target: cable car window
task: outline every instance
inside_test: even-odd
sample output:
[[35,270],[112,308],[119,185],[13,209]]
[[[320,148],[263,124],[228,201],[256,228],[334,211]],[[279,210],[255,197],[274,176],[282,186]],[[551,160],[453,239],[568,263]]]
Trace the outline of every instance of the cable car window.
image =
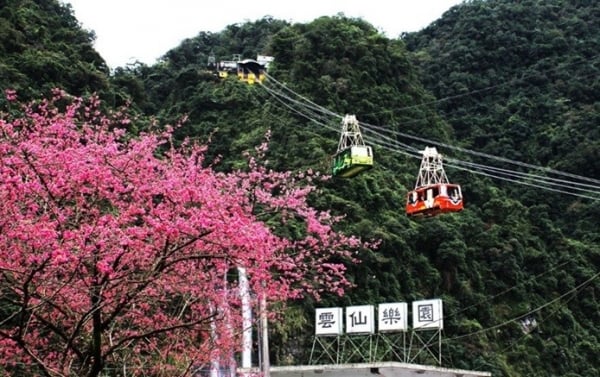
[[449,187],[448,190],[448,196],[452,198],[458,198],[459,196],[458,190],[457,187]]

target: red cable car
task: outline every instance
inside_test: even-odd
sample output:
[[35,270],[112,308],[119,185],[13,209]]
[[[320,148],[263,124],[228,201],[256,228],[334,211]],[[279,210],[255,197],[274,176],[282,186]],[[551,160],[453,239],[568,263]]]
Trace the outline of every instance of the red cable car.
[[419,175],[414,189],[407,194],[406,213],[409,216],[421,216],[425,217],[434,216],[442,213],[457,212],[463,210],[463,199],[460,185],[449,183],[442,164],[442,155],[437,152],[436,148],[426,147],[424,151],[420,151],[423,155]]

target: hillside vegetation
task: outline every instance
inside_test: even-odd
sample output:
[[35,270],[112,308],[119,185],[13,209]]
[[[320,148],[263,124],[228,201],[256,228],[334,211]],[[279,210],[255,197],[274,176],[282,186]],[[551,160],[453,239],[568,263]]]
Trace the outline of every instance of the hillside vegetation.
[[[166,53],[158,64],[121,67],[110,74],[99,56],[90,48],[94,35],[81,29],[69,9],[53,1],[11,0],[0,11],[0,61],[2,89],[14,88],[30,96],[57,85],[75,94],[97,91],[112,105],[121,105],[129,98],[144,130],[154,117],[163,125],[187,117],[186,123],[175,131],[178,138],[191,137],[208,143],[209,162],[217,158],[216,169],[227,171],[242,167],[243,154],[262,142],[270,131],[268,159],[273,170],[313,169],[329,175],[329,165],[338,143],[340,122],[336,117],[318,118],[314,112],[301,114],[272,97],[264,87],[216,77],[206,66],[210,54],[227,61],[235,53],[251,59],[262,53],[276,58],[268,74],[286,87],[338,115],[355,114],[359,120],[390,133],[396,141],[421,150],[428,144],[401,135],[436,141],[442,153],[458,159],[476,159],[460,149],[599,179],[600,127],[600,5],[595,1],[527,1],[473,0],[452,8],[426,29],[391,40],[363,20],[344,16],[322,17],[302,25],[269,18],[230,26],[218,33],[198,33]],[[462,185],[466,203],[463,212],[426,219],[408,219],[404,213],[405,195],[414,185],[420,162],[394,147],[375,146],[375,168],[351,180],[331,179],[311,198],[314,206],[345,216],[340,231],[382,241],[376,252],[358,256],[363,262],[347,268],[355,287],[342,298],[326,296],[322,302],[293,302],[282,321],[271,326],[271,359],[273,364],[306,364],[310,355],[315,307],[372,304],[440,297],[444,302],[443,366],[489,371],[495,376],[599,376],[600,330],[599,280],[600,248],[598,183],[590,199],[502,180],[448,167],[449,179]],[[519,321],[534,317],[538,325],[531,332],[524,332]],[[61,69],[45,69],[30,55],[34,52]],[[32,30],[45,31],[43,44],[37,43]],[[446,151],[443,145],[459,148]]]
[[11,88],[18,91],[23,99],[36,98],[43,94],[47,94],[52,88],[59,87],[74,95],[100,91],[107,88],[109,70],[101,56],[94,50],[92,44],[95,37],[93,32],[83,30],[69,8],[54,0],[2,0],[0,8],[0,83],[2,88]]

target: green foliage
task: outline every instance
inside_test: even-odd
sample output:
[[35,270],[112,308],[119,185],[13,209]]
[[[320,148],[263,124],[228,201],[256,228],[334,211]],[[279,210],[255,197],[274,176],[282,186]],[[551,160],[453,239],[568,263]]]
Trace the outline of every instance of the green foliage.
[[[598,89],[598,48],[600,44],[600,9],[597,2],[539,1],[490,1],[469,1],[455,7],[423,31],[402,36],[426,86],[439,100],[438,109],[453,127],[460,143],[467,148],[515,160],[525,161],[588,177],[600,177],[595,159],[600,148],[597,123]],[[597,203],[494,181],[495,191],[474,189],[472,180],[468,196],[478,211],[484,229],[471,244],[484,258],[476,256],[473,265],[483,277],[483,292],[501,292],[510,287],[515,287],[493,302],[499,310],[503,307],[502,301],[509,305],[495,313],[492,323],[520,315],[585,282],[598,270]],[[501,345],[496,352],[508,357],[488,359],[499,368],[499,375],[513,376],[577,375],[589,375],[595,361],[578,351],[579,344],[598,338],[597,314],[599,306],[589,304],[598,293],[598,283],[594,282],[580,293],[582,297],[562,303],[556,308],[587,334],[579,341],[574,338],[574,329],[562,326],[558,316],[545,309],[535,314],[546,318],[538,331],[520,339],[519,334],[506,333],[498,339],[501,343],[512,344],[513,350],[503,350]],[[550,340],[561,336],[572,339],[556,345]],[[527,281],[531,276],[538,276],[534,281]]]
[[[222,156],[221,167],[226,170],[237,166],[241,154],[257,144],[270,129],[270,166],[279,170],[312,168],[327,173],[339,135],[281,106],[258,87],[204,75],[201,64],[211,51],[222,58],[241,52],[248,56],[262,51],[277,57],[269,73],[298,93],[337,113],[354,113],[363,121],[392,129],[532,163],[552,164],[558,169],[571,170],[571,159],[593,151],[596,128],[579,124],[594,119],[594,111],[580,112],[580,108],[595,106],[587,89],[578,86],[582,101],[554,101],[548,90],[555,83],[565,85],[565,81],[554,81],[538,71],[549,65],[526,55],[538,34],[529,32],[531,27],[505,18],[545,12],[530,4],[526,6],[495,2],[471,2],[453,10],[428,29],[400,40],[388,40],[365,21],[340,16],[319,18],[310,23],[290,25],[269,21],[276,27],[264,35],[265,22],[234,25],[219,34],[201,34],[166,54],[162,63],[147,68],[141,77],[149,99],[163,119],[173,119],[183,112],[191,116],[180,135],[210,139],[213,156]],[[445,353],[454,367],[491,371],[500,376],[532,375],[543,369],[535,357],[549,351],[543,346],[526,348],[531,357],[512,358],[510,349],[525,344],[519,324],[506,320],[517,319],[593,276],[590,267],[598,264],[597,231],[593,230],[596,208],[578,201],[568,207],[510,186],[469,175],[454,174],[466,193],[467,209],[461,213],[422,220],[409,220],[404,214],[404,197],[413,184],[418,167],[415,162],[375,147],[375,168],[351,180],[331,180],[313,199],[316,206],[346,216],[343,231],[382,241],[378,250],[360,255],[361,264],[348,266],[348,272],[356,287],[343,298],[325,297],[321,303],[306,302],[291,309],[289,318],[273,327],[273,358],[282,364],[307,362],[312,333],[298,324],[311,324],[314,306],[335,306],[444,297],[448,317],[447,336],[478,333],[447,342]],[[557,334],[566,332],[551,310],[534,313],[540,322]],[[500,85],[482,101],[470,91],[512,81],[517,69],[527,80],[515,81],[516,88]],[[587,316],[598,306],[588,299],[569,303],[569,310]],[[560,209],[571,211],[579,220],[577,229],[566,229]],[[499,7],[507,13],[497,15],[493,25],[482,7]],[[570,149],[558,135],[574,133],[568,128],[591,135],[568,140]],[[529,64],[524,72],[516,57],[508,56],[507,47],[519,52]],[[577,56],[555,66],[572,69]],[[555,54],[553,48],[540,46],[535,54]],[[581,337],[591,345],[598,330]],[[591,360],[583,357],[581,371],[588,370]],[[457,32],[445,33],[456,17]],[[435,106],[421,104],[453,96]],[[554,30],[551,41],[564,44]],[[528,335],[529,339],[543,337],[539,331]],[[590,288],[592,297],[597,294],[597,284]],[[497,332],[487,330],[506,322]],[[555,69],[551,75],[570,75]],[[430,36],[444,36],[444,44]],[[435,97],[423,89],[421,79]],[[561,366],[548,373],[563,372]]]
[[94,34],[81,29],[69,5],[64,5],[54,0],[5,0],[0,10],[0,88],[17,90],[21,99],[38,98],[53,88],[59,87],[74,95],[81,95],[108,90],[108,68],[102,58],[93,48]]
[[[141,114],[158,118],[160,124],[175,124],[185,115],[188,119],[177,131],[177,138],[191,137],[209,142],[209,161],[225,171],[240,168],[243,154],[262,142],[266,133],[270,132],[269,167],[278,170],[312,169],[328,174],[339,136],[339,124],[321,124],[297,114],[270,97],[260,85],[246,85],[233,78],[219,79],[206,67],[209,55],[227,61],[234,53],[250,59],[261,53],[276,57],[268,73],[294,91],[339,114],[352,113],[362,122],[502,157],[596,178],[600,177],[599,93],[600,7],[596,1],[534,1],[471,0],[453,8],[426,29],[391,41],[365,21],[339,15],[294,25],[270,18],[229,26],[219,33],[200,33],[167,52],[153,67],[139,64],[119,68],[110,74],[90,45],[94,34],[80,30],[68,7],[57,7],[55,1],[12,1],[0,11],[0,83],[32,93],[54,86],[66,86],[75,93],[100,89],[115,106],[132,100],[131,106]],[[345,233],[382,241],[378,249],[358,255],[362,263],[348,266],[348,274],[356,286],[343,297],[324,297],[322,302],[294,303],[280,322],[272,324],[272,359],[281,364],[307,363],[312,338],[314,307],[362,304],[441,297],[445,302],[444,366],[489,371],[495,376],[596,376],[600,317],[598,271],[600,264],[599,208],[596,202],[450,170],[450,179],[462,185],[466,206],[464,212],[427,219],[408,219],[404,213],[405,195],[414,184],[419,162],[374,146],[375,168],[352,179],[335,179],[325,182],[312,200],[315,206],[346,217],[340,226]],[[535,317],[539,327],[524,334],[518,320],[529,313]],[[40,17],[40,9],[55,9],[52,17]],[[153,123],[142,116],[138,128],[151,127]],[[44,49],[33,42],[44,37]],[[63,27],[47,28],[53,22]]]

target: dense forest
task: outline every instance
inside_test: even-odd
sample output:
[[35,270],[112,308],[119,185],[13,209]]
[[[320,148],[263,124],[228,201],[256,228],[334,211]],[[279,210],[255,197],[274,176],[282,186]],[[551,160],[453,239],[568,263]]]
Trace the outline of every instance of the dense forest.
[[[315,307],[359,305],[438,298],[444,301],[443,367],[489,371],[495,376],[600,376],[600,280],[599,183],[600,173],[600,3],[590,0],[471,0],[454,7],[427,28],[395,38],[385,37],[366,21],[339,15],[296,24],[270,18],[229,26],[219,33],[200,32],[171,49],[154,65],[137,64],[110,70],[93,47],[94,31],[83,30],[69,7],[54,0],[3,0],[0,9],[0,83],[3,89],[15,89],[22,99],[37,98],[57,86],[76,96],[97,93],[108,108],[126,105],[138,120],[130,132],[186,120],[175,132],[180,141],[187,137],[207,143],[210,162],[224,172],[242,167],[245,153],[269,137],[268,165],[275,170],[311,169],[328,175],[339,137],[339,118],[284,105],[270,90],[295,92],[335,115],[352,114],[379,132],[364,132],[365,140],[374,144],[375,168],[352,179],[327,180],[311,198],[314,206],[344,217],[339,230],[381,243],[375,251],[358,256],[362,263],[348,266],[347,274],[354,286],[344,297],[326,296],[320,301],[291,302],[281,320],[271,324],[271,361],[279,365],[308,363],[312,343]],[[449,179],[462,185],[466,208],[462,212],[423,219],[407,218],[404,207],[406,194],[414,185],[420,162],[398,146],[405,145],[420,151],[427,146],[430,141],[448,158],[483,165],[500,160],[499,168],[527,173],[539,166],[549,176],[553,170],[591,179],[587,195],[571,195],[569,179],[558,181],[557,191],[526,178],[501,179],[472,170],[447,168]],[[233,78],[221,79],[206,67],[210,56],[227,61],[234,53],[250,59],[259,54],[274,56],[265,85],[248,85]],[[523,330],[523,319],[535,319],[536,327]],[[514,167],[502,162],[524,162]],[[1,98],[0,111],[7,105]]]

